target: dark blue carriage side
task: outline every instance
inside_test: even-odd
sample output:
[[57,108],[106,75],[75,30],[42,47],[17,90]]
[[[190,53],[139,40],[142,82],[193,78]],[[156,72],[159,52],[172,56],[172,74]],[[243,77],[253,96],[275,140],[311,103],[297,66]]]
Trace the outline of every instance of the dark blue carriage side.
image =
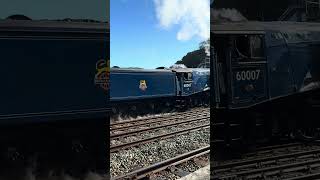
[[171,97],[176,97],[176,79],[175,75],[172,71],[164,70],[153,70],[131,69],[111,69],[110,77],[111,87],[110,94],[110,98],[112,102],[138,101],[152,99]]
[[107,74],[106,70],[108,65],[109,52],[108,49],[109,43],[108,36],[107,24],[103,23],[82,23],[43,21],[18,21],[14,22],[5,20],[0,22],[0,58],[1,56],[0,76],[1,88],[0,123],[8,122],[12,123],[19,122],[59,121],[71,120],[89,118],[106,118],[108,110],[108,91],[106,87]]

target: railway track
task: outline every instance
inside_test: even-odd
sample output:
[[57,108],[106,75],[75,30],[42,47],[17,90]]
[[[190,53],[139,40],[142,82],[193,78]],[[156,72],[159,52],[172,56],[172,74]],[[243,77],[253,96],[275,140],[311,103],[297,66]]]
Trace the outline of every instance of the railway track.
[[202,125],[186,129],[170,133],[166,133],[161,135],[155,136],[148,138],[143,139],[136,141],[129,142],[111,146],[110,148],[110,152],[115,152],[120,150],[123,149],[136,146],[154,141],[158,140],[163,139],[169,138],[175,136],[189,133],[193,131],[197,131],[203,129],[208,129],[210,128],[210,124],[204,124],[206,125]]
[[[169,123],[160,123],[156,125],[145,127],[144,126],[136,127],[133,129],[129,128],[125,131],[120,131],[120,132],[116,130],[116,133],[115,130],[111,130],[110,136],[112,140],[112,138],[116,138],[122,136],[144,132],[152,130],[154,130],[167,127],[180,125],[182,124],[191,123],[196,121],[207,120],[210,118],[210,115],[206,115],[201,115],[187,116],[180,119],[176,119],[172,121]],[[163,122],[168,122],[166,121],[165,121]]]
[[[110,129],[111,131],[110,136],[111,140],[110,144],[110,148],[112,163],[112,173],[113,179],[139,179],[154,176],[158,177],[157,173],[167,179],[166,174],[177,176],[170,172],[164,171],[170,167],[171,172],[174,168],[177,174],[185,174],[190,166],[194,168],[199,168],[203,165],[196,165],[197,159],[206,159],[201,161],[209,165],[209,147],[204,147],[209,144],[210,117],[208,108],[198,108],[182,113],[173,113],[170,115],[166,114],[162,116],[152,117],[149,119],[143,119],[129,120],[121,122],[112,123]],[[183,163],[189,164],[188,168],[183,168]],[[123,162],[122,157],[127,157],[131,157]],[[178,169],[179,167],[186,170]],[[190,163],[191,160],[194,164]]]
[[205,109],[201,108],[197,108],[197,109],[190,111],[184,112],[179,112],[168,114],[161,115],[150,117],[145,117],[132,120],[124,120],[119,122],[115,122],[110,124],[110,130],[113,131],[117,130],[118,131],[124,130],[126,131],[130,128],[136,128],[154,125],[158,124],[162,124],[165,122],[174,122],[185,118],[189,118],[191,117],[208,115],[210,113],[208,108]]
[[[196,130],[206,129],[210,128],[209,120],[210,116],[206,111],[199,111],[205,114],[189,115],[185,115],[181,120],[176,120],[180,118],[169,118],[175,120],[175,122],[171,121],[170,123],[164,123],[162,126],[161,124],[157,126],[143,128],[131,131],[119,133],[112,133],[112,129],[110,136],[111,143],[110,148],[110,152],[114,152],[123,149],[135,146],[154,141],[161,139],[166,139],[178,135],[186,134]],[[170,129],[174,127],[174,131]],[[129,126],[124,126],[127,127]]]
[[168,138],[173,137],[179,135],[186,134],[194,131],[198,131],[202,129],[210,129],[209,116],[203,117],[192,119],[188,119],[175,123],[165,124],[165,125],[149,128],[142,129],[134,131],[121,133],[121,134],[110,134],[111,143],[110,148],[110,152],[113,152],[132,147],[147,143],[154,141]]
[[212,178],[215,179],[285,179],[295,179],[316,178],[320,178],[320,144],[308,144],[292,143],[288,144],[279,146],[274,146],[263,148],[257,149],[256,153],[250,153],[246,155],[246,157],[240,160],[227,161],[218,163],[218,162],[213,165]]
[[147,178],[151,176],[152,176],[152,174],[158,173],[165,170],[169,168],[173,168],[185,162],[201,156],[206,155],[210,153],[210,146],[205,146],[207,147],[200,148],[190,152],[162,161],[147,167],[139,169],[135,171],[128,173],[124,175],[112,178],[112,180],[132,179],[138,179]]
[[198,123],[201,123],[208,122],[209,118],[210,117],[199,117],[201,118],[188,119],[174,123],[166,124],[158,126],[146,128],[136,130],[127,132],[120,133],[116,134],[117,133],[112,133],[110,134],[110,138],[111,140],[123,138],[130,136],[137,136],[141,133],[145,133],[151,131],[155,131],[166,128],[175,127],[176,127],[180,125],[186,125],[184,126],[190,125],[194,125]]

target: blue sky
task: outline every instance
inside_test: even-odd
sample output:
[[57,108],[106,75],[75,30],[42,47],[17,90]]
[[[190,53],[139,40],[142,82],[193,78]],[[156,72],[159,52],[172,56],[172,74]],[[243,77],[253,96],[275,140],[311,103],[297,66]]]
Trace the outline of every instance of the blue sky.
[[[174,15],[176,9],[171,9],[179,4],[169,4],[175,0],[111,0],[110,3],[110,16],[111,38],[110,44],[111,56],[111,66],[130,67],[154,68],[162,66],[169,67],[189,52],[198,49],[199,43],[204,40],[203,36],[198,35],[201,31],[192,33],[187,31],[195,29],[187,21],[189,20]],[[185,13],[188,13],[189,8],[185,8]],[[168,17],[169,13],[173,16]],[[189,26],[184,26],[183,24],[187,24]],[[208,4],[208,12],[209,10],[209,2]]]

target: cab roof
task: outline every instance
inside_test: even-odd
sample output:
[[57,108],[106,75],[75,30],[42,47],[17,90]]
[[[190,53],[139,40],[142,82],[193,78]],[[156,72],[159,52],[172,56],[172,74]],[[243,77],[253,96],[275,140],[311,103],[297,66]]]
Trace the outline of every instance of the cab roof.
[[238,22],[216,23],[211,22],[211,33],[218,34],[265,34],[267,30],[268,31],[290,32],[320,32],[320,23],[299,22],[295,22],[275,21],[271,22],[251,21],[246,21],[244,22]]

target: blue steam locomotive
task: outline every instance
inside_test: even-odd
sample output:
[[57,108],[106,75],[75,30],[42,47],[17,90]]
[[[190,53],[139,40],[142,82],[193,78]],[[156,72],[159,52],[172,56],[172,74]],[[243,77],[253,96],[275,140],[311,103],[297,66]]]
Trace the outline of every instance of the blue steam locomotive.
[[43,166],[53,161],[59,163],[56,167],[52,167],[52,169],[65,167],[72,172],[86,170],[91,170],[106,174],[107,163],[106,132],[105,128],[110,110],[108,99],[109,92],[107,71],[109,64],[109,25],[105,22],[70,19],[66,20],[34,20],[22,15],[15,15],[4,19],[0,19],[0,32],[1,62],[0,79],[1,83],[0,126],[0,144],[1,164],[12,160],[11,156],[3,156],[3,154],[19,154],[19,157],[14,157],[15,161],[28,159],[32,155],[37,154],[39,158],[38,166]]
[[164,112],[177,107],[184,108],[192,105],[196,106],[202,104],[208,104],[209,84],[209,78],[210,72],[209,68],[191,68],[169,69],[157,69],[153,70],[137,69],[133,69],[111,68],[110,75],[110,100],[113,113],[116,115],[120,114],[133,116],[151,113],[155,113]]
[[317,103],[316,99],[319,97],[320,83],[320,23],[268,22],[240,22],[234,23],[214,24],[211,29],[212,45],[215,56],[212,60],[211,82],[214,88],[211,89],[212,97],[211,113],[215,115],[212,121],[212,138],[217,154],[219,147],[223,149],[227,147],[248,147],[259,142],[268,142],[272,139],[280,137],[314,137],[319,123],[312,116]]

